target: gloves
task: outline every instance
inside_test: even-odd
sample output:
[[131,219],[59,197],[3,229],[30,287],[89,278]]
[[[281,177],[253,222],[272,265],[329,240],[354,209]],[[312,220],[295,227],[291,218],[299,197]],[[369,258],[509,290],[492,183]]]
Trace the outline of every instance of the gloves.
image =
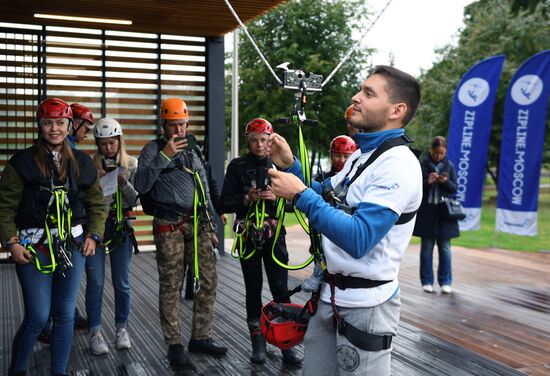
[[318,291],[320,286],[323,281],[323,270],[320,264],[316,261],[312,275],[303,281],[302,286],[302,291],[307,292],[305,293],[310,293]]

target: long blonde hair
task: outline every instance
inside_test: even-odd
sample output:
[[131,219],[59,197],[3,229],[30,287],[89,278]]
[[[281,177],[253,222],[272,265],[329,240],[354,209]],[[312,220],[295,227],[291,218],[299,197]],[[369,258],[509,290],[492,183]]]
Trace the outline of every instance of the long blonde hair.
[[[118,135],[118,148],[117,157],[119,166],[127,169],[129,166],[129,160],[128,155],[126,151],[125,143],[122,135]],[[98,139],[96,139],[97,150],[93,158],[94,164],[98,170],[103,170],[103,159],[102,161],[103,156],[99,148]]]
[[[62,148],[59,152],[61,156],[61,164],[58,170],[58,176],[61,181],[65,181],[68,175],[69,160],[71,162],[75,176],[79,176],[79,167],[77,159],[67,138],[66,137],[62,143]],[[33,153],[33,157],[38,166],[42,176],[48,176],[49,174],[47,161],[48,161],[50,153],[47,149],[44,140],[40,137],[35,144],[35,148]]]

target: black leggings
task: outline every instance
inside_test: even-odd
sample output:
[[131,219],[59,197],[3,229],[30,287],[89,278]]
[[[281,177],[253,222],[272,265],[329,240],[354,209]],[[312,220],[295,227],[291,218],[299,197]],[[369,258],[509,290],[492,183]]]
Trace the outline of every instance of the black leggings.
[[[272,296],[275,302],[290,302],[288,295],[288,271],[276,264],[272,257],[271,250],[273,242],[273,237],[266,241],[261,250],[256,250],[255,254],[248,260],[241,260],[241,265],[243,273],[246,291],[246,301],[247,321],[251,322],[260,318],[261,314],[262,300],[261,296],[263,283],[262,266],[262,258]],[[275,250],[275,254],[281,262],[288,263],[288,253],[286,247],[284,230],[282,231],[276,244]],[[248,240],[245,255],[250,253],[253,249]]]

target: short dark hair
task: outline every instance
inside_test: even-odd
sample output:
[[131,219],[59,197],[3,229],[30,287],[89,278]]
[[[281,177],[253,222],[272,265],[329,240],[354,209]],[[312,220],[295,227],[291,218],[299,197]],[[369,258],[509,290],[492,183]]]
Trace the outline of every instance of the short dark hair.
[[434,149],[438,147],[442,147],[446,149],[447,149],[447,143],[445,137],[441,136],[435,136],[432,141],[431,145],[431,149]]
[[391,102],[393,103],[404,102],[407,106],[407,112],[403,119],[403,126],[407,125],[414,117],[419,107],[421,96],[421,90],[419,82],[412,76],[391,66],[379,65],[374,67],[372,74],[373,75],[377,74],[383,76],[387,82],[387,91]]

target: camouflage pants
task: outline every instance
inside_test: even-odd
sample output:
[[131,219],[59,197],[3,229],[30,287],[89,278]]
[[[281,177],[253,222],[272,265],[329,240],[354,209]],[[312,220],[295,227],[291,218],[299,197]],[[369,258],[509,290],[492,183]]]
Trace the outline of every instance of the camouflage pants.
[[[180,288],[183,278],[184,262],[190,266],[190,270],[194,270],[193,223],[189,220],[180,226],[181,231],[165,232],[155,235],[154,240],[157,252],[157,264],[159,275],[159,308],[161,327],[163,331],[165,341],[168,345],[181,343],[180,302]],[[192,329],[191,337],[195,339],[204,339],[212,337],[212,322],[217,283],[216,260],[211,241],[210,235],[205,226],[201,225],[198,235],[198,253],[200,290],[194,295],[193,306]],[[164,225],[174,223],[160,218],[154,218],[152,226]]]

